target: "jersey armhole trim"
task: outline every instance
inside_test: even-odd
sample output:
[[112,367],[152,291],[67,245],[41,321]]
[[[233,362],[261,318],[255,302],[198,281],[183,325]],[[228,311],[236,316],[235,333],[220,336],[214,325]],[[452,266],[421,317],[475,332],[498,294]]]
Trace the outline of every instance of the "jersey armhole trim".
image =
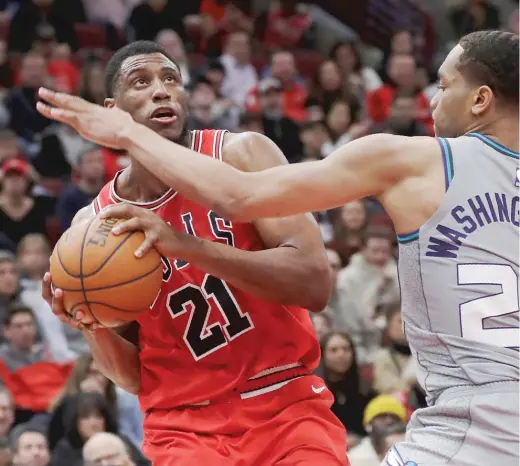
[[408,243],[416,240],[419,236],[419,230],[416,230],[416,231],[406,234],[401,235],[397,235],[398,242],[402,244]]
[[448,141],[444,138],[436,138],[440,145],[443,159],[444,172],[445,176],[445,190],[447,191],[450,185],[454,175],[453,161],[451,147]]

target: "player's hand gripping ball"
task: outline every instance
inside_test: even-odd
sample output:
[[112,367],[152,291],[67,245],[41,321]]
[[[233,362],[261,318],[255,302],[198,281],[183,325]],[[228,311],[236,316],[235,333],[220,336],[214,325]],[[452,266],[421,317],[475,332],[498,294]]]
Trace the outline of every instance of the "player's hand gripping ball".
[[102,218],[98,216],[74,225],[65,232],[56,245],[50,260],[50,271],[53,289],[63,291],[63,307],[71,316],[79,312],[83,314],[81,323],[87,326],[93,324],[108,327],[117,327],[135,320],[150,307],[160,291],[163,269],[160,255],[156,249],[151,246],[140,258],[134,253],[145,240],[143,231],[131,231],[118,236],[112,234],[112,228],[125,221],[118,218]]

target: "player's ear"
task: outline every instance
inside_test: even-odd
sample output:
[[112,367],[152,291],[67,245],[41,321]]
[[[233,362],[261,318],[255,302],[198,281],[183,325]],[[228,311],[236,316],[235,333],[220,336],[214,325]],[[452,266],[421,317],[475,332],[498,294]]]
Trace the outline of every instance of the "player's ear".
[[115,99],[111,98],[106,98],[104,101],[104,107],[109,108],[113,108],[115,105]]
[[489,86],[480,86],[475,94],[473,99],[472,112],[474,116],[479,116],[483,114],[491,105],[493,101],[494,97],[493,92]]

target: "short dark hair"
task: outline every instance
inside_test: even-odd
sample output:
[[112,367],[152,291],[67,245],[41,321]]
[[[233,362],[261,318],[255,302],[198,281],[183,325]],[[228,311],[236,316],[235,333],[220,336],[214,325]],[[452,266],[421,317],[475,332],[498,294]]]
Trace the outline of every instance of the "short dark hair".
[[105,70],[104,87],[105,97],[109,98],[114,97],[114,91],[116,87],[116,83],[120,76],[121,66],[128,58],[139,55],[146,55],[159,53],[173,61],[162,47],[156,43],[151,41],[135,41],[123,47],[116,52],[107,63]]
[[515,34],[508,32],[495,30],[471,32],[462,38],[459,43],[464,50],[459,60],[458,69],[465,78],[478,84],[489,86],[496,96],[503,101],[519,105],[519,37]]
[[34,321],[34,315],[32,311],[29,307],[27,307],[20,303],[14,303],[9,307],[7,312],[3,320],[4,326],[9,326],[14,316],[18,314],[22,314],[23,313],[31,315]]
[[363,248],[366,247],[370,239],[383,239],[388,240],[391,245],[395,239],[395,234],[389,229],[391,228],[380,226],[376,227],[372,227],[366,230],[362,238],[362,244]]

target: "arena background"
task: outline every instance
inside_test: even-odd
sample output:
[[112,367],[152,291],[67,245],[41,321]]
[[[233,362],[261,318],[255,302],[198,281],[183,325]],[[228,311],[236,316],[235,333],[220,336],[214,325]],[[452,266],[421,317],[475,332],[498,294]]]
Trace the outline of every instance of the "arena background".
[[[92,201],[101,187],[129,162],[125,155],[89,144],[67,127],[51,123],[35,111],[36,91],[42,85],[103,104],[103,67],[113,51],[133,39],[157,40],[180,66],[189,92],[190,129],[214,128],[262,132],[276,142],[292,164],[324,158],[336,148],[366,134],[384,132],[413,136],[433,134],[429,101],[436,92],[435,71],[458,38],[473,30],[499,28],[518,32],[517,1],[449,0],[318,0],[311,2],[250,0],[5,0],[0,1],[0,366],[0,466],[89,465],[82,460],[82,446],[93,433],[104,430],[121,436],[131,460],[121,453],[121,465],[148,465],[140,452],[142,415],[135,397],[114,387],[93,365],[83,336],[59,323],[41,297],[41,279],[47,268],[51,249],[78,210]],[[377,466],[389,447],[403,436],[405,424],[412,411],[425,403],[402,331],[396,264],[395,236],[388,218],[375,200],[367,199],[330,212],[315,212],[328,253],[335,289],[325,312],[312,316],[324,353],[319,371],[335,396],[334,411],[347,428],[352,466]]]

